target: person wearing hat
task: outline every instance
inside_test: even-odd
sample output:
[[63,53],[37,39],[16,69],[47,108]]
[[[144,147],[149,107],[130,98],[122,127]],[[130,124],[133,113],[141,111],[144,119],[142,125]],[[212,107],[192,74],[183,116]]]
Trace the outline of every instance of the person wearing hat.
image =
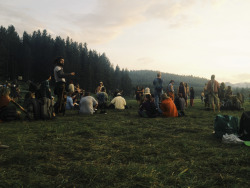
[[169,83],[168,87],[167,88],[167,94],[174,102],[174,88],[173,83],[174,85],[174,80],[171,80]]
[[141,97],[140,104],[142,104],[146,99],[146,95],[150,95],[151,97],[150,88],[146,87],[144,90],[144,92],[142,96]]
[[165,93],[163,95],[162,93],[161,99],[162,97],[162,101],[160,107],[162,111],[163,116],[168,117],[178,117],[178,111],[172,99]]
[[112,105],[114,105],[115,109],[123,110],[128,107],[126,105],[126,101],[121,95],[121,93],[118,93],[116,97],[112,99],[111,104]]

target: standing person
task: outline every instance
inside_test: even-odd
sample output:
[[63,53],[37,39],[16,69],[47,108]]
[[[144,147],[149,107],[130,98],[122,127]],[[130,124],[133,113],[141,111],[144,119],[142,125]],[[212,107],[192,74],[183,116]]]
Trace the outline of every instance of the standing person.
[[194,95],[195,93],[193,87],[191,87],[190,90],[190,106],[192,107],[194,104]]
[[155,78],[153,82],[154,88],[154,94],[155,104],[159,112],[159,113],[163,113],[162,112],[159,106],[160,100],[161,95],[163,91],[163,79],[161,77],[161,72],[158,72],[157,74],[157,78]]
[[207,90],[209,94],[209,99],[210,103],[212,106],[214,113],[215,111],[215,104],[216,104],[218,112],[220,112],[220,107],[218,94],[220,86],[218,82],[215,79],[215,75],[212,75],[210,80],[207,85]]
[[204,90],[203,88],[205,98],[204,99],[205,108],[209,108],[210,107],[209,102],[210,104],[209,99],[209,95],[207,89],[207,83],[205,83],[205,85]]
[[139,86],[137,86],[136,89],[135,93],[136,97],[137,104],[140,104],[141,98],[141,91]]
[[188,106],[188,97],[190,94],[189,87],[187,83],[184,83],[185,91],[186,94],[184,98],[186,103],[186,109]]
[[186,95],[186,90],[184,84],[184,82],[180,82],[180,86],[179,84],[177,95],[179,96],[179,94],[181,94],[185,101]]
[[54,74],[55,79],[56,83],[55,86],[55,90],[54,92],[57,96],[57,101],[54,107],[55,107],[55,113],[58,113],[56,114],[63,112],[63,113],[65,112],[66,98],[64,97],[65,89],[66,82],[65,77],[70,76],[74,76],[75,74],[75,72],[68,73],[64,73],[63,69],[64,63],[64,59],[63,57],[59,57],[53,62],[55,63]]
[[88,92],[86,92],[84,97],[81,98],[80,102],[79,106],[80,104],[80,109],[79,113],[82,114],[93,114],[98,105],[98,103],[95,99],[94,97],[90,96],[90,93]]
[[173,87],[174,83],[174,80],[171,80],[169,83],[168,87],[167,88],[167,94],[174,102],[174,85]]
[[99,84],[95,91],[96,94],[100,92],[101,92],[102,87],[104,87],[103,82],[99,82]]

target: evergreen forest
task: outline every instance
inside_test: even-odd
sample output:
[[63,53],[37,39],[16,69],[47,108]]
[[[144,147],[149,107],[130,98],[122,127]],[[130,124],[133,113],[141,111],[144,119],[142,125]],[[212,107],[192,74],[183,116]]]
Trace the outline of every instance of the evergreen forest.
[[54,40],[46,30],[40,31],[41,30],[35,31],[31,34],[24,32],[22,37],[19,36],[14,26],[12,25],[7,28],[0,26],[0,79],[2,82],[6,80],[14,80],[21,75],[24,81],[31,80],[38,83],[47,79],[51,74],[53,77],[54,60],[56,57],[61,56],[65,59],[64,72],[76,72],[76,76],[67,79],[73,80],[75,83],[79,83],[80,87],[87,91],[94,92],[100,81],[102,81],[108,91],[112,91],[116,89],[122,89],[124,94],[127,95],[131,92],[132,85],[128,70],[120,69],[118,65],[115,68],[108,58],[105,53],[101,54],[94,50],[88,49],[86,42],[84,44],[72,41],[68,36],[66,40],[58,36]]

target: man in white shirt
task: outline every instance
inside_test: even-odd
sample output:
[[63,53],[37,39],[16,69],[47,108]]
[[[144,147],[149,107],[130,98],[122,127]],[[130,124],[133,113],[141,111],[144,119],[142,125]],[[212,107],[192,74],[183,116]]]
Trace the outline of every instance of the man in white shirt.
[[82,114],[93,114],[98,105],[98,103],[95,99],[94,97],[90,96],[90,93],[88,92],[86,92],[85,96],[81,98],[80,102],[79,106],[80,104],[80,109],[79,113]]
[[111,105],[112,103],[115,107],[115,109],[117,109],[122,110],[126,108],[126,100],[122,97],[120,93],[118,93],[116,97],[111,101]]
[[55,61],[54,75],[56,83],[55,86],[55,90],[54,92],[57,96],[57,101],[55,105],[54,104],[55,112],[56,113],[65,112],[65,110],[66,100],[65,102],[63,98],[64,96],[66,82],[65,77],[70,76],[74,76],[75,74],[75,72],[68,73],[64,73],[63,68],[64,64],[64,60],[62,57],[58,57]]

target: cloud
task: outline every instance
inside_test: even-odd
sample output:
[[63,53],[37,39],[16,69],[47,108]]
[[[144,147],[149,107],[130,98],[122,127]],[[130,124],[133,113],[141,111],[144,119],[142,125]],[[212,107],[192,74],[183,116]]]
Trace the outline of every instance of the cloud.
[[63,20],[69,24],[72,24],[78,28],[76,34],[75,32],[77,38],[77,35],[81,35],[85,38],[92,43],[104,43],[116,38],[118,36],[122,34],[125,29],[136,26],[138,24],[148,21],[157,19],[166,22],[170,29],[180,27],[187,25],[193,25],[199,23],[197,17],[190,18],[188,15],[188,11],[196,4],[197,0],[167,0],[169,1],[161,0],[156,1],[154,0],[135,0],[131,1],[123,0],[116,1],[118,0],[98,0],[98,2],[94,12],[88,14],[76,13],[73,12],[66,14]]
[[[110,41],[122,34],[125,30],[145,22],[155,20],[163,21],[170,29],[193,25],[199,23],[197,16],[192,14],[192,8],[194,8],[200,0],[156,0],[135,0],[131,1],[125,0],[102,0],[90,1],[86,0],[82,1],[78,0],[73,0],[70,2],[64,0],[53,2],[47,0],[39,3],[29,0],[22,2],[16,1],[5,3],[1,3],[0,9],[1,13],[0,17],[3,22],[1,22],[9,25],[12,24],[17,28],[30,32],[42,28],[46,29],[64,37],[69,36],[75,40],[86,41],[95,44],[105,43]],[[226,0],[204,0],[205,4],[216,5],[220,4]],[[93,4],[91,8],[86,9],[90,3]]]

